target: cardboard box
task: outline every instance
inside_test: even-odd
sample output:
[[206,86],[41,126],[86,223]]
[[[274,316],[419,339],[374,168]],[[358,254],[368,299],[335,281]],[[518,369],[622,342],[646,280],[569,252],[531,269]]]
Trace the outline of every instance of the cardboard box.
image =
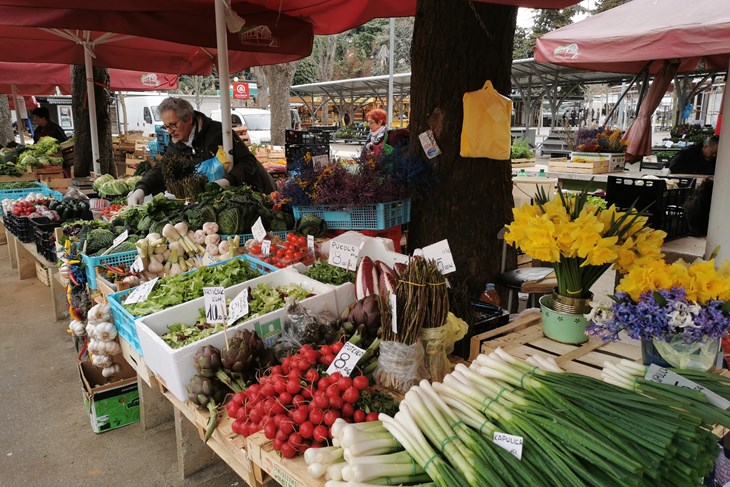
[[95,433],[101,433],[137,422],[140,418],[139,396],[136,373],[133,368],[119,355],[114,356],[114,362],[120,364],[121,370],[115,377],[115,381],[107,384],[107,379],[103,377],[102,370],[87,362],[78,362],[84,404],[89,415],[92,429]]
[[[170,348],[160,337],[168,331],[168,326],[180,322],[193,324],[199,315],[199,309],[204,307],[204,297],[196,299],[138,319],[136,326],[143,357],[148,367],[159,379],[162,384],[180,400],[186,400],[185,385],[195,374],[192,357],[200,347],[211,345],[219,349],[225,346],[225,339],[223,331],[177,349]],[[263,282],[273,287],[289,284],[298,284],[316,295],[302,301],[301,304],[314,313],[327,310],[339,317],[338,296],[344,297],[347,292],[343,289],[336,292],[333,286],[323,284],[300,274],[292,268],[286,268],[227,288],[225,292],[227,299],[233,299],[246,287],[254,288]],[[285,307],[231,327],[227,331],[228,336],[232,336],[236,331],[246,329],[255,330],[269,347],[281,332],[286,315]],[[354,298],[354,288],[349,288],[351,293]]]

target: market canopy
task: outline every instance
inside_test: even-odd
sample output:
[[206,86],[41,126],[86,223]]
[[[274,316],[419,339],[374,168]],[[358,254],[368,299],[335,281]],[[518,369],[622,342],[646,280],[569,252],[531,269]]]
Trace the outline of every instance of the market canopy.
[[[12,94],[11,85],[16,85],[17,95],[26,96],[55,94],[57,86],[62,93],[68,94],[72,91],[70,66],[60,64],[44,63],[18,63],[0,62],[0,94]],[[109,72],[110,82],[107,88],[113,91],[128,91],[171,90],[177,88],[178,77],[174,75],[151,72],[122,70],[111,68]]]
[[690,72],[702,65],[702,69],[709,71],[723,71],[727,69],[730,52],[730,2],[713,0],[634,0],[548,33],[538,39],[535,49],[535,59],[560,65],[607,72],[638,73],[649,63],[649,72],[656,75],[662,68],[665,60],[676,60],[680,62],[677,72]]

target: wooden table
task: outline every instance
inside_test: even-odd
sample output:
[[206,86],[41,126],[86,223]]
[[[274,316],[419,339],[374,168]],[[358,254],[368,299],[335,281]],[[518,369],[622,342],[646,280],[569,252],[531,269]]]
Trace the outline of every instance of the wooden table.
[[66,288],[60,280],[57,267],[48,261],[36,251],[35,243],[26,243],[22,242],[5,228],[5,233],[11,269],[17,269],[18,279],[22,280],[36,277],[50,288],[50,298],[54,311],[54,315],[57,320],[62,320],[68,318],[68,313],[66,297]]
[[597,337],[591,337],[586,343],[579,345],[570,345],[557,342],[544,336],[540,314],[534,314],[490,331],[474,336],[471,340],[470,357],[473,361],[481,352],[487,354],[500,347],[513,355],[525,359],[532,355],[540,355],[547,358],[552,357],[560,367],[567,371],[589,376],[599,379],[605,362],[626,359],[637,362],[641,362],[641,350],[639,341],[627,338],[621,341],[604,343]]

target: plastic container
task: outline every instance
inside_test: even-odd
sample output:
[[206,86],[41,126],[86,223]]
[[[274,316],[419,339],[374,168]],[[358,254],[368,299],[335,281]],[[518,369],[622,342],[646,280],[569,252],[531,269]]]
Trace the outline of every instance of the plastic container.
[[487,283],[485,289],[480,297],[480,301],[484,303],[491,304],[495,306],[500,306],[500,298],[497,292],[493,283]]
[[299,219],[303,214],[313,214],[325,220],[329,229],[352,229],[385,230],[401,224],[409,223],[410,219],[411,199],[405,199],[390,202],[369,204],[352,207],[344,207],[340,205],[296,206],[292,207],[295,219]]
[[530,204],[537,194],[544,191],[549,201],[555,196],[555,188],[558,182],[558,178],[553,178],[533,176],[513,177],[513,191],[512,191],[515,207],[519,207],[525,204]]

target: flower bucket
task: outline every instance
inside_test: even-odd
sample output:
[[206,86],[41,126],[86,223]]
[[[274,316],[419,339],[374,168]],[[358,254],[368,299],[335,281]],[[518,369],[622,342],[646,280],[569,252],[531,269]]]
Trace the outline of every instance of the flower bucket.
[[585,342],[589,339],[585,332],[589,323],[583,314],[570,313],[558,311],[552,309],[554,305],[552,296],[546,295],[540,298],[541,312],[544,333],[547,337],[559,342],[569,344],[580,344]]
[[642,363],[647,366],[654,364],[660,367],[667,368],[671,366],[662,356],[656,348],[652,340],[642,339],[641,340]]
[[690,343],[686,343],[681,336],[671,337],[668,341],[657,339],[652,340],[653,345],[659,353],[671,366],[681,369],[689,369],[703,371],[709,370],[716,362],[718,353],[720,349],[720,340],[716,339],[711,339]]

